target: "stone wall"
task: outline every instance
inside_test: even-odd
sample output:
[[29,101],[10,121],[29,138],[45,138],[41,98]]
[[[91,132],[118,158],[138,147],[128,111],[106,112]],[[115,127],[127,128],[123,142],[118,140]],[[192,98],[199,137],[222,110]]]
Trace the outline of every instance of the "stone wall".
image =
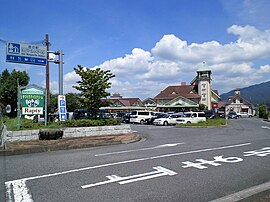
[[[122,125],[110,126],[105,126],[89,127],[71,128],[67,128],[63,129],[64,133],[63,138],[77,137],[96,136],[107,135],[124,134],[133,132],[131,129],[129,124],[120,124]],[[38,140],[39,138],[39,130],[23,130],[19,131],[5,131],[3,135],[4,135],[4,142],[21,141]]]

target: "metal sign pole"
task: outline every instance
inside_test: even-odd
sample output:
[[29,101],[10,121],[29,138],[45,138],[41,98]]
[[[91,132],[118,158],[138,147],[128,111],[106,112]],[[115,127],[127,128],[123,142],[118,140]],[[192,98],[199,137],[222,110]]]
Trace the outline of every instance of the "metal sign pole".
[[18,120],[17,124],[17,128],[19,131],[20,127],[20,92],[19,79],[17,79],[17,90],[18,88],[17,93],[17,120],[18,118],[17,122]]
[[47,126],[47,107],[48,109],[47,104],[47,91],[45,88],[45,126]]
[[63,52],[61,49],[59,52],[59,95],[63,95]]

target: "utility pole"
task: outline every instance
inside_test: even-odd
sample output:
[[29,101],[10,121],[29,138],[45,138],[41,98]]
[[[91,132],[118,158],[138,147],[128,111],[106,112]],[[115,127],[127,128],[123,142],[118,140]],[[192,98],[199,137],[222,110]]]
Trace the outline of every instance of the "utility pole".
[[49,53],[48,55],[49,50],[49,46],[50,44],[49,41],[49,37],[47,33],[46,35],[45,42],[47,49],[47,57],[46,72],[46,82],[47,98],[47,105],[50,111],[49,105],[50,107],[50,76],[49,61],[48,63],[49,59]]

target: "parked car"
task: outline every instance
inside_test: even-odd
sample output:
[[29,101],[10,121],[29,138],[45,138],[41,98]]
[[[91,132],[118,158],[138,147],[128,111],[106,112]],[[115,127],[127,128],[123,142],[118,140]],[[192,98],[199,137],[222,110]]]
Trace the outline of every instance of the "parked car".
[[251,114],[247,112],[241,112],[237,113],[238,117],[243,117],[244,118],[248,117],[252,117],[252,114]]
[[132,111],[130,115],[130,123],[138,123],[143,124],[147,123],[147,121],[153,117],[154,117],[154,112],[148,111]]
[[206,113],[205,114],[206,119],[213,119],[218,117],[218,113],[217,115],[213,110],[206,110],[202,112]]
[[238,117],[237,113],[232,111],[230,112],[229,112],[227,117],[229,118],[227,119],[237,119]]
[[186,112],[185,114],[184,112],[184,117],[181,118],[177,120],[179,124],[197,123],[200,122],[206,121],[205,113],[203,112]]
[[151,118],[147,120],[147,124],[153,124],[154,120],[159,119],[157,118],[162,118],[163,116],[167,115],[167,113],[159,112],[154,112],[154,116]]
[[130,113],[129,112],[125,114],[124,114],[122,118],[122,123],[130,123]]
[[[94,118],[94,117],[90,109],[75,109],[73,113],[73,118],[76,119],[89,119]],[[105,110],[99,110],[97,115],[96,118],[113,118],[112,114]]]
[[184,114],[182,113],[177,113],[173,114],[166,114],[164,115],[160,118],[155,119],[153,122],[154,125],[165,125],[163,126],[172,125],[176,125],[178,123],[178,119],[184,116]]

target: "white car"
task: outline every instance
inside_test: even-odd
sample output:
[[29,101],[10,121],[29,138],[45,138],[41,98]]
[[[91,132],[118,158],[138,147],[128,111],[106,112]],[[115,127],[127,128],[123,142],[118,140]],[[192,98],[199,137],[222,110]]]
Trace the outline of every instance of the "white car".
[[180,119],[178,119],[178,123],[182,124],[195,123],[206,121],[205,113],[203,112],[187,112],[183,115],[186,115]]
[[154,117],[154,112],[148,111],[132,111],[130,115],[130,123],[137,123],[144,124],[153,117]]
[[176,114],[166,114],[162,117],[154,120],[153,124],[156,125],[165,125],[163,126],[172,125],[176,125],[178,123],[178,119],[184,116],[183,113],[180,113]]
[[238,115],[236,116],[241,117],[246,117],[244,118],[248,117],[252,117],[252,114],[251,114],[247,112],[240,112],[236,114]]

